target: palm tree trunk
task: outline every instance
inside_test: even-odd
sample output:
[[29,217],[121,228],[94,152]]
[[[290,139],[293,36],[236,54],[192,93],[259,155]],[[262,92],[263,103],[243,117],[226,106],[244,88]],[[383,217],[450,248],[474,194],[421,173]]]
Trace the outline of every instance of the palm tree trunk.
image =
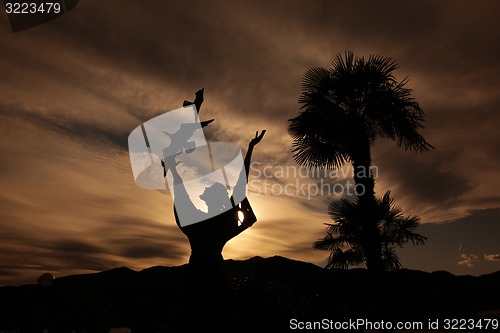
[[357,151],[356,156],[353,156],[352,161],[354,172],[354,178],[356,193],[362,211],[363,223],[361,231],[361,245],[365,253],[366,261],[366,265],[369,270],[376,271],[383,271],[382,256],[382,251],[380,239],[380,232],[378,228],[378,223],[376,215],[376,203],[374,187],[375,183],[374,179],[371,173],[371,160],[370,145],[368,140],[363,140],[364,142]]

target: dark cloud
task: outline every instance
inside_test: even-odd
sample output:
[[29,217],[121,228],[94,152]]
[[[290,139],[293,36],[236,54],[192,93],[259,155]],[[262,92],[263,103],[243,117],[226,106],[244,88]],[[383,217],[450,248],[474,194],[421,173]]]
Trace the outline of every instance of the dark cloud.
[[[167,237],[172,237],[172,239],[179,239],[184,237],[180,229],[176,226],[174,221],[170,224],[164,223],[160,223],[147,217],[142,217],[138,216],[134,217],[126,216],[122,216],[122,214],[115,214],[118,216],[109,217],[106,224],[105,222],[94,231],[105,234],[115,231],[125,231],[137,236],[148,234],[154,235],[156,237],[164,239]],[[173,210],[165,209],[165,215],[171,214],[173,219]],[[166,215],[165,220],[170,222]],[[143,234],[135,234],[137,232]]]
[[[87,149],[91,150],[116,149],[121,150],[128,149],[128,132],[114,133],[108,128],[100,128],[94,124],[85,123],[78,119],[74,118],[66,118],[59,116],[56,117],[49,114],[37,113],[32,111],[28,111],[23,109],[0,105],[0,117],[3,117],[5,123],[9,122],[12,123],[12,119],[26,123],[45,131],[49,131],[65,140],[69,140],[77,142],[84,145]],[[44,133],[39,134],[44,136]]]
[[399,191],[414,198],[418,202],[426,202],[440,205],[444,205],[455,200],[472,188],[471,179],[465,175],[463,175],[456,169],[458,154],[454,152],[446,153],[434,151],[424,153],[421,155],[412,155],[411,153],[398,151],[395,146],[380,157],[379,155],[374,163],[378,168],[380,178],[393,184],[397,184]]
[[11,276],[16,276],[18,274],[17,270],[12,269],[12,270],[0,268],[0,276],[8,277]]
[[89,255],[103,253],[106,249],[89,242],[85,242],[81,240],[74,240],[66,239],[64,240],[59,240],[54,242],[50,247],[51,249],[62,252],[66,254],[71,255],[81,253]]
[[[169,244],[165,242],[155,242],[152,244],[139,244],[124,246],[120,252],[121,255],[125,257],[142,259],[151,258],[174,259],[180,259],[186,255],[186,251],[184,251],[177,246],[173,244]],[[146,242],[150,242],[147,240],[135,240],[134,243]]]
[[161,258],[165,260],[179,260],[189,254],[189,247],[187,239],[179,228],[175,225],[170,225],[160,224],[146,218],[113,217],[104,226],[97,229],[96,233],[108,234],[114,231],[117,235],[116,239],[109,240],[107,246],[114,252],[123,257],[143,259],[150,258]]
[[[111,1],[103,4],[91,3],[83,4],[73,11],[73,16],[50,27],[58,43],[64,44],[66,48],[77,50],[90,60],[95,58],[102,59],[110,64],[128,72],[139,72],[143,75],[160,78],[186,90],[193,89],[193,81],[213,86],[213,82],[224,80],[228,52],[234,55],[234,59],[249,52],[252,46],[238,32],[237,26],[232,30],[227,30],[225,25],[219,21],[227,19],[217,13],[217,9],[223,10],[226,6],[201,2],[189,6],[176,2],[165,3],[155,2],[149,5],[133,2]],[[118,7],[123,14],[119,19],[115,14]],[[162,14],[153,16],[151,11]],[[215,72],[221,74],[214,77]]]
[[49,251],[47,255],[53,259],[53,263],[44,263],[44,267],[49,271],[54,270],[62,271],[70,269],[101,271],[113,268],[118,266],[120,261],[106,258],[106,254],[110,254],[110,249],[106,248],[104,243],[102,247],[95,244],[95,240],[84,240],[83,238],[78,240],[70,239],[65,239],[48,242],[41,246],[45,248]]

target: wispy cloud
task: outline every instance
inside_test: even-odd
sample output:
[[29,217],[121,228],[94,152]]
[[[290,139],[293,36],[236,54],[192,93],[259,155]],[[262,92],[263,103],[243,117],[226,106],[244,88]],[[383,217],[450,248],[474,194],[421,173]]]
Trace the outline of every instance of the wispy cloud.
[[484,260],[487,261],[500,261],[500,254],[485,254],[484,256]]
[[470,268],[474,267],[475,263],[478,259],[478,256],[477,256],[473,254],[461,254],[460,258],[461,258],[458,262],[459,265],[462,265]]

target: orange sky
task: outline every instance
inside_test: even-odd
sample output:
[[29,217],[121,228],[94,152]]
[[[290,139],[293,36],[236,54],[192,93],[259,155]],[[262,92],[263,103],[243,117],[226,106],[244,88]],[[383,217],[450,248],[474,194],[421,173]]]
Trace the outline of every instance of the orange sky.
[[[127,148],[127,134],[143,122],[159,114],[180,107],[185,99],[193,99],[195,90],[206,87],[201,119],[217,119],[206,131],[211,140],[235,142],[244,149],[257,130],[268,129],[263,142],[256,147],[249,196],[259,220],[254,226],[227,244],[224,258],[244,259],[257,255],[265,257],[279,255],[323,265],[328,254],[312,250],[312,243],[324,234],[324,223],[329,221],[326,211],[331,197],[297,191],[297,187],[315,185],[318,179],[277,174],[279,167],[297,167],[293,161],[287,120],[297,114],[301,79],[306,70],[315,66],[328,67],[336,54],[349,49],[360,55],[378,54],[393,57],[401,65],[396,74],[399,78],[409,77],[410,88],[426,113],[426,128],[422,133],[436,150],[418,155],[400,151],[393,142],[378,141],[373,149],[373,163],[378,169],[376,192],[381,195],[389,189],[406,214],[420,215],[424,224],[419,231],[430,238],[424,247],[409,246],[399,251],[404,267],[429,271],[443,269],[459,274],[483,274],[500,269],[500,188],[499,163],[500,48],[495,44],[500,38],[500,5],[495,1],[483,1],[480,5],[467,1],[423,1],[401,4],[388,1],[348,4],[338,1],[259,1],[209,2],[112,0],[108,1],[82,1],[70,12],[55,20],[28,30],[12,33],[5,15],[0,16],[0,243],[0,285],[33,283],[39,275],[47,271],[59,276],[108,269],[119,266],[141,269],[156,265],[181,265],[189,260],[188,242],[173,221],[172,202],[168,191],[143,190],[134,184]],[[289,193],[275,193],[289,183]],[[342,185],[350,178],[329,179]],[[261,173],[266,167],[273,179]]]

